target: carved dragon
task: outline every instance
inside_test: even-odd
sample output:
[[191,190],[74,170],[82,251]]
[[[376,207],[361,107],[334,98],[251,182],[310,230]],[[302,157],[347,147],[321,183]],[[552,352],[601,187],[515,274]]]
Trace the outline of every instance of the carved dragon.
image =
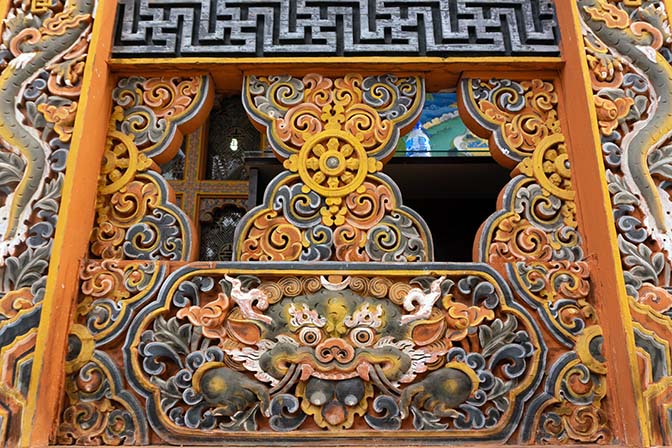
[[[672,205],[666,193],[661,193],[649,170],[647,158],[650,153],[660,147],[672,134],[672,67],[658,50],[670,37],[670,31],[661,5],[650,2],[635,9],[630,16],[625,10],[603,0],[579,0],[578,5],[585,22],[593,33],[605,44],[630,63],[638,73],[648,79],[656,99],[648,110],[648,117],[635,125],[632,131],[624,137],[622,146],[623,156],[623,170],[627,184],[642,200],[641,208],[645,215],[645,224],[654,238],[667,250],[668,258],[672,257],[672,217],[665,215],[666,204]],[[606,66],[613,66],[611,62],[606,62]]]
[[0,255],[5,255],[14,251],[27,227],[26,223],[30,216],[32,202],[38,198],[43,187],[47,172],[47,158],[51,151],[49,145],[40,138],[37,131],[24,123],[24,116],[19,107],[24,91],[43,69],[50,66],[79,43],[81,36],[90,25],[94,7],[95,0],[70,0],[65,5],[63,11],[52,14],[46,13],[46,19],[40,22],[31,13],[25,14],[21,11],[11,12],[6,21],[3,32],[3,46],[11,52],[14,57],[0,74],[0,139],[5,146],[21,156],[25,163],[24,173],[14,191],[7,196],[4,206],[0,210],[0,232],[2,236],[0,243]]

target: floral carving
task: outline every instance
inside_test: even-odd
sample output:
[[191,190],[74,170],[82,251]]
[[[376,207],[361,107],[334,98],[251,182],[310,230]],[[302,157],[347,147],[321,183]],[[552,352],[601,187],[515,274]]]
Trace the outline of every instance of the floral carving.
[[[515,166],[513,179],[508,183],[499,199],[499,211],[492,215],[482,227],[476,244],[478,261],[486,261],[502,273],[512,286],[518,298],[536,312],[565,354],[555,359],[546,380],[546,394],[538,397],[526,417],[527,425],[538,421],[537,434],[532,434],[533,428],[521,432],[521,440],[548,443],[596,442],[609,443],[612,436],[601,400],[607,395],[604,385],[606,372],[601,353],[585,349],[586,339],[599,340],[601,333],[591,301],[588,265],[585,261],[577,226],[576,209],[568,151],[558,117],[558,96],[552,83],[540,80],[524,81],[464,79],[461,84],[461,109],[470,115],[467,121],[473,132],[483,137],[490,137],[490,147],[496,160],[507,166]],[[588,352],[593,370],[583,365],[568,369],[566,362]],[[604,120],[611,116],[609,105],[601,103],[606,110]],[[626,107],[627,100],[613,107]],[[592,396],[589,407],[585,396]],[[613,125],[604,121],[603,126]]]
[[72,138],[74,118],[78,108],[82,84],[82,75],[91,36],[95,0],[74,0],[66,2],[50,2],[37,9],[34,2],[8,1],[3,8],[2,33],[0,47],[0,115],[0,264],[0,360],[2,375],[0,389],[0,446],[16,446],[26,430],[21,424],[30,380],[30,369],[26,369],[32,362],[58,216],[67,158]]
[[[541,372],[536,368],[546,351],[533,320],[506,295],[499,282],[477,265],[464,265],[467,271],[445,271],[441,277],[397,277],[388,283],[372,275],[332,278],[234,275],[191,267],[174,274],[152,305],[138,315],[136,336],[124,348],[134,384],[138,384],[148,402],[150,423],[163,439],[176,443],[216,441],[230,431],[294,431],[313,425],[331,431],[351,429],[358,422],[370,431],[400,429],[404,420],[417,431],[443,429],[456,438],[479,440],[483,424],[500,439],[509,436],[521,414],[509,411],[525,401],[522,392],[536,387]],[[407,285],[401,296],[393,284]],[[179,370],[165,368],[165,363],[182,366]],[[376,297],[355,293],[375,291]]]
[[672,155],[669,134],[672,129],[670,95],[672,68],[672,37],[669,26],[669,6],[663,2],[580,0],[578,4],[584,28],[584,38],[594,100],[597,107],[601,143],[606,169],[606,179],[610,195],[629,304],[638,361],[637,366],[631,366],[634,375],[639,375],[644,406],[645,430],[652,445],[672,444],[668,409],[672,401],[665,373],[672,357],[668,344],[672,322],[670,314],[670,279],[672,239],[669,216],[672,205],[669,198]]
[[122,78],[113,93],[115,104],[111,120],[100,178],[96,222],[92,235],[91,250],[93,255],[105,258],[126,259],[156,259],[177,260],[194,258],[196,251],[193,241],[193,223],[174,203],[174,192],[157,170],[156,163],[171,158],[179,146],[181,132],[186,132],[198,124],[211,105],[212,88],[208,77],[182,78]]
[[[145,416],[156,438],[174,444],[217,443],[234,435],[246,440],[281,432],[321,439],[350,432],[386,438],[386,431],[399,430],[411,440],[428,430],[428,437],[454,442],[612,442],[606,411],[605,365],[577,223],[569,156],[557,115],[558,95],[548,81],[463,80],[460,109],[473,115],[469,124],[495,136],[490,140],[507,166],[515,166],[514,177],[500,198],[499,211],[486,221],[478,240],[476,264],[422,264],[382,271],[380,265],[320,263],[324,261],[431,261],[431,236],[420,218],[402,205],[397,187],[379,170],[394,148],[400,131],[412,123],[423,100],[421,78],[345,76],[334,80],[310,74],[301,79],[288,76],[246,77],[243,98],[248,114],[267,130],[268,140],[287,170],[270,183],[261,206],[250,211],[237,230],[236,263],[159,263],[153,260],[189,257],[171,248],[184,234],[154,167],[168,148],[155,153],[155,145],[169,145],[155,130],[161,126],[144,122],[131,132],[133,114],[120,103],[114,113],[101,181],[102,202],[91,252],[110,260],[92,262],[83,269],[79,324],[73,327],[68,398],[60,433],[65,442],[99,441],[109,437],[109,416],[135,412],[133,398],[144,407],[134,421],[125,417],[126,427],[142,428]],[[152,104],[170,124],[193,106],[157,92],[151,99],[141,97],[149,82],[128,79],[116,92],[135,106]],[[96,401],[82,392],[80,378],[109,355],[123,379]],[[91,407],[104,410],[85,432],[71,416]],[[121,443],[145,443],[140,429],[110,440]],[[169,79],[170,89],[192,92],[192,83]],[[162,247],[142,232],[160,228]],[[120,318],[108,318],[121,308]],[[105,378],[115,378],[111,367]]]
[[335,80],[312,73],[299,80],[288,76],[250,77],[245,80],[245,106],[252,119],[266,127],[269,141],[277,156],[284,161],[285,172],[276,177],[267,189],[263,204],[244,217],[236,242],[235,257],[243,261],[269,260],[410,261],[430,260],[432,256],[431,238],[424,222],[411,210],[402,205],[400,193],[393,181],[379,172],[396,146],[400,130],[412,122],[420,110],[423,82],[418,77],[398,78],[392,75],[364,77],[352,74]]

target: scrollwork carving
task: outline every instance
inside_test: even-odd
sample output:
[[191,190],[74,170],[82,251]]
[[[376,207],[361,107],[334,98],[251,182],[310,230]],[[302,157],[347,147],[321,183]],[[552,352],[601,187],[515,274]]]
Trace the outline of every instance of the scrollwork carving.
[[[564,378],[553,378],[556,366],[580,353],[588,353],[582,348],[588,337],[596,337],[600,330],[591,300],[588,264],[584,260],[581,237],[577,228],[576,209],[568,150],[558,116],[558,96],[553,83],[541,80],[526,81],[465,79],[460,84],[460,110],[468,114],[465,120],[472,130],[481,137],[489,137],[492,155],[503,165],[514,167],[514,176],[500,196],[497,212],[484,223],[477,238],[475,254],[479,261],[487,261],[507,278],[517,296],[536,313],[565,354],[556,360],[547,378],[546,394],[537,397],[526,414],[519,440],[547,443],[597,442],[608,443],[612,438],[603,404],[606,393],[605,382],[606,368],[603,361],[592,363],[601,366],[585,376],[586,367],[572,367],[572,373],[563,372]],[[587,402],[576,394],[587,394],[594,398]],[[578,381],[582,385],[574,390]]]
[[[424,96],[422,79],[352,75],[331,79],[309,74],[300,80],[289,76],[247,77],[244,86],[244,104],[249,115],[266,129],[269,142],[286,171],[270,182],[262,205],[248,212],[238,228],[233,263],[158,264],[155,260],[188,259],[181,244],[182,222],[166,200],[171,195],[158,180],[152,147],[162,144],[158,120],[135,125],[135,112],[122,110],[150,102],[162,110],[167,123],[192,106],[168,98],[144,99],[138,89],[147,84],[133,79],[136,97],[124,85],[117,91],[126,105],[115,111],[114,136],[100,183],[111,201],[98,210],[110,223],[100,223],[92,251],[138,260],[93,262],[82,271],[83,293],[75,335],[81,336],[81,354],[72,361],[72,370],[83,369],[96,353],[122,349],[124,377],[144,407],[141,411],[158,438],[172,444],[217,443],[233,434],[244,439],[283,432],[321,438],[335,432],[376,434],[399,429],[410,441],[422,433],[438,440],[473,442],[532,442],[612,441],[604,406],[606,365],[600,350],[601,334],[591,302],[589,275],[578,232],[568,150],[558,121],[555,85],[538,79],[530,82],[463,80],[461,101],[474,102],[460,107],[478,115],[470,124],[498,134],[490,143],[509,145],[500,151],[515,168],[514,177],[500,197],[499,210],[486,221],[477,241],[477,262],[461,265],[419,263],[414,268],[384,262],[430,262],[432,240],[421,218],[403,206],[397,186],[379,170],[392,151],[400,132],[414,121]],[[101,437],[102,423],[85,436]],[[67,426],[68,437],[83,437]],[[136,108],[140,116],[152,107]],[[183,83],[170,80],[173,89]]]
[[[670,337],[670,272],[672,264],[672,232],[670,228],[670,213],[672,206],[669,198],[671,167],[670,134],[672,130],[670,97],[672,52],[668,4],[650,1],[623,1],[581,0],[577,2],[583,26],[586,58],[598,120],[596,130],[599,134],[606,168],[605,179],[610,194],[619,251],[623,269],[631,316],[636,325],[633,330],[639,364],[631,366],[632,374],[640,377],[642,399],[645,404],[646,426],[651,445],[671,444],[670,417],[666,410],[672,402],[668,382],[659,375],[651,375],[672,359],[669,349],[660,350],[657,339]],[[592,415],[586,422],[598,420]]]
[[193,223],[174,203],[174,193],[165,179],[158,174],[156,164],[170,160],[179,146],[181,135],[200,123],[212,104],[212,86],[208,77],[176,78],[134,78],[122,78],[113,93],[115,104],[111,120],[101,173],[95,226],[92,235],[91,251],[93,255],[104,258],[127,259],[185,260],[194,258],[198,250],[193,242]]
[[[148,443],[148,432],[147,423],[137,401],[129,391],[122,389],[122,381],[120,373],[111,358],[106,353],[90,351],[88,361],[83,359],[83,365],[71,374],[72,379],[68,381],[67,398],[68,402],[63,412],[63,419],[58,429],[57,439],[60,444],[109,445],[132,445]],[[81,332],[71,334],[69,351],[73,357],[79,357],[85,352],[81,350],[83,342],[79,339]]]
[[[441,276],[386,275],[386,281],[373,273],[354,276],[345,275],[280,277],[259,271],[254,276],[188,266],[173,274],[157,300],[143,309],[132,324],[134,336],[123,347],[131,385],[146,398],[148,419],[161,438],[172,443],[215,442],[231,431],[295,431],[317,427],[330,431],[348,430],[363,424],[370,431],[397,429],[403,425],[416,431],[443,429],[452,440],[499,440],[507,438],[516,427],[528,393],[539,385],[547,351],[534,320],[513,300],[497,275],[482,265],[470,263],[455,271],[443,271]],[[392,299],[392,281],[408,286],[402,299]]]
[[0,382],[0,446],[18,446],[19,440],[27,430],[22,423],[28,393],[32,360],[45,291],[65,175],[66,161],[73,137],[75,117],[79,108],[83,76],[90,41],[96,0],[73,0],[65,2],[49,2],[38,8],[35,2],[8,1],[3,8],[0,53],[0,142],[0,281],[0,360],[2,375]]
[[266,190],[263,204],[247,214],[236,238],[235,257],[243,261],[254,260],[420,261],[432,259],[431,237],[425,224],[419,216],[402,205],[400,193],[393,181],[379,172],[396,145],[401,130],[408,126],[417,115],[424,97],[423,80],[417,77],[400,78],[390,75],[364,77],[352,74],[335,80],[312,73],[299,80],[288,76],[248,77],[245,82],[244,103],[250,117],[266,128],[269,143],[287,171],[276,177]]

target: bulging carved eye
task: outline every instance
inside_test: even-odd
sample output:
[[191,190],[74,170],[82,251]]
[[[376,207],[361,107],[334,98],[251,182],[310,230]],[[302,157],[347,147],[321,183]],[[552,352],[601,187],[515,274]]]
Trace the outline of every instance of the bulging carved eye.
[[354,344],[358,346],[365,346],[370,344],[373,340],[374,336],[373,331],[369,328],[355,328],[351,333],[350,337]]
[[311,327],[305,327],[301,329],[299,335],[300,341],[305,344],[311,346],[316,345],[320,341],[321,337],[321,333],[318,329]]

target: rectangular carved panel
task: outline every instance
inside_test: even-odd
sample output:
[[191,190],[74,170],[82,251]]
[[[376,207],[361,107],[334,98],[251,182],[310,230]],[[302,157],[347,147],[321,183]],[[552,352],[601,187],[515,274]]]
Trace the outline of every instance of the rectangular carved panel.
[[[433,263],[414,270],[400,264],[349,264],[317,263],[289,273],[284,263],[191,263],[172,272],[165,262],[90,261],[82,270],[82,296],[69,340],[67,397],[59,434],[59,443],[129,443],[222,444],[233,436],[250,441],[264,437],[264,445],[301,439],[391,437],[402,440],[469,441],[506,441],[520,428],[528,432],[550,396],[539,392],[551,350],[536,317],[517,302],[500,274],[483,263]],[[574,354],[559,359],[560,369],[583,365]],[[566,380],[560,373],[557,388]],[[555,381],[541,388],[557,387]]]
[[519,0],[504,2],[497,0],[421,0],[410,2],[379,0],[340,1],[336,0],[271,0],[266,2],[190,0],[178,2],[156,2],[149,0],[120,0],[113,53],[115,57],[222,56],[308,56],[405,55],[419,56],[480,55],[555,55],[559,53],[557,27],[553,2],[546,0]]

